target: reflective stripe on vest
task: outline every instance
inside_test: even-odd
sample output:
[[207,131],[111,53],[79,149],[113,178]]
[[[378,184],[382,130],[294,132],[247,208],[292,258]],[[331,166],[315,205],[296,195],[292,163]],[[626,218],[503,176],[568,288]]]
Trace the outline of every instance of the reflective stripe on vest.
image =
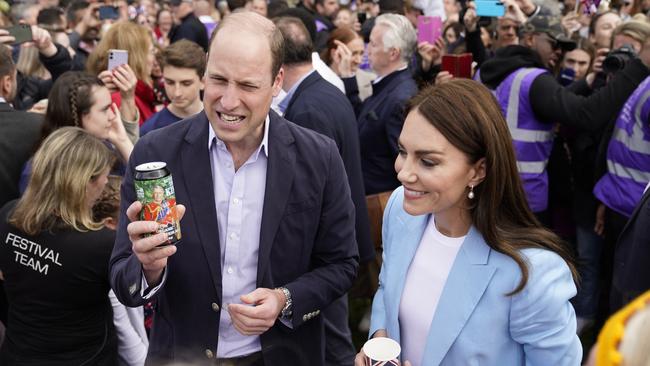
[[650,155],[650,141],[644,140],[643,123],[648,123],[648,120],[642,118],[642,111],[650,98],[650,89],[648,89],[642,95],[634,109],[634,123],[632,127],[632,133],[631,135],[624,129],[617,126],[613,135],[614,139],[622,143],[632,151],[643,154]]
[[517,166],[530,207],[533,212],[540,212],[546,210],[548,205],[548,176],[546,169],[552,147],[554,135],[552,129],[553,125],[538,120],[535,115],[530,104],[529,92],[534,81],[539,75],[547,72],[547,70],[536,68],[521,68],[508,75],[494,91],[508,125],[512,138],[517,161]]
[[632,213],[637,203],[642,197],[644,188],[650,180],[650,127],[649,123],[650,111],[650,77],[647,77],[636,89],[627,100],[617,118],[613,135],[609,143],[607,153],[607,163],[608,171],[597,183],[594,189],[595,196],[609,208],[629,217]]
[[517,168],[519,172],[524,173],[540,174],[544,172],[548,163],[548,159],[541,162],[525,162],[517,161]]
[[512,136],[513,140],[528,142],[545,142],[553,140],[553,133],[550,131],[543,131],[523,129],[519,128],[519,96],[524,78],[532,72],[538,70],[531,68],[518,71],[515,77],[510,90],[506,115],[506,120]]
[[607,160],[608,173],[609,172],[619,177],[631,179],[637,182],[642,184],[644,186],[650,182],[650,172],[633,169],[622,165],[611,160]]

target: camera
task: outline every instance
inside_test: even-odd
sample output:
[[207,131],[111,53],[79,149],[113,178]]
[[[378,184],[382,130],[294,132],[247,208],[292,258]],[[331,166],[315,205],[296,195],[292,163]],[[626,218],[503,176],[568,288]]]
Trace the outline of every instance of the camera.
[[637,57],[636,53],[633,47],[629,44],[625,44],[619,48],[608,53],[602,64],[603,70],[605,73],[612,74],[622,70],[629,61]]

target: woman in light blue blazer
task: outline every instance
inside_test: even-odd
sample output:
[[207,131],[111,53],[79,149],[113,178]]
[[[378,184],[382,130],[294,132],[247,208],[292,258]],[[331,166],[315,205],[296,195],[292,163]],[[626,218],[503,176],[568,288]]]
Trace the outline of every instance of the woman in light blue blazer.
[[[415,366],[451,365],[548,366],[579,365],[582,357],[581,345],[576,333],[575,313],[569,301],[576,293],[575,278],[576,272],[569,255],[558,237],[541,226],[529,209],[519,177],[508,126],[495,99],[485,87],[470,80],[456,80],[424,90],[412,102],[398,142],[400,151],[395,166],[401,185],[392,195],[384,213],[383,236],[384,249],[379,288],[373,300],[370,337],[391,337],[402,345],[401,359]],[[363,352],[357,355],[356,365],[363,365]]]

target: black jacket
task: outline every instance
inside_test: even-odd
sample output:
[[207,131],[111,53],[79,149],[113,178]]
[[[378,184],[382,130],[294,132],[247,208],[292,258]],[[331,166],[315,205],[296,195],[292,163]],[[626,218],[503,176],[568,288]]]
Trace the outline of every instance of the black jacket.
[[81,66],[71,58],[65,47],[55,43],[57,49],[57,53],[50,57],[45,57],[41,54],[39,58],[44,67],[50,72],[52,78],[47,80],[26,76],[19,71],[17,75],[17,86],[16,97],[14,98],[13,105],[17,110],[25,110],[29,109],[37,102],[42,99],[46,99],[53,84],[59,76],[67,71],[74,70],[83,70],[83,66]]
[[[616,116],[629,96],[636,88],[650,73],[648,68],[638,59],[631,62],[609,82],[607,86],[602,88],[588,97],[577,95],[560,85],[552,74],[548,73],[538,76],[532,83],[529,96],[532,108],[537,118],[541,121],[549,123],[558,123],[579,129],[593,131],[602,129]],[[539,55],[534,51],[524,46],[508,46],[497,51],[495,57],[485,62],[480,70],[481,81],[491,89],[495,89],[506,77],[519,68],[530,67],[544,68]]]
[[191,13],[184,18],[183,17],[181,24],[173,28],[170,33],[170,43],[173,43],[182,39],[186,39],[195,42],[207,52],[209,43],[206,29],[202,22],[192,13]]
[[355,108],[357,115],[361,153],[361,158],[365,189],[368,195],[394,190],[400,185],[394,167],[394,163],[398,153],[397,142],[406,116],[405,111],[406,104],[410,98],[417,94],[418,90],[409,68],[391,73],[373,85],[373,94],[360,104],[358,97],[358,89],[356,77],[343,79],[347,96]]
[[355,221],[356,238],[359,249],[360,262],[364,262],[374,259],[375,255],[374,248],[370,238],[369,223],[361,166],[358,131],[355,114],[349,101],[343,93],[320,76],[316,70],[304,80],[303,80],[294,93],[285,111],[285,118],[303,127],[313,130],[331,138],[335,141],[344,164],[356,212]]
[[650,189],[646,191],[620,236],[615,249],[613,281],[615,287],[622,292],[632,292],[641,293],[650,289],[650,268],[647,263],[650,256],[650,230],[647,229],[650,225]]

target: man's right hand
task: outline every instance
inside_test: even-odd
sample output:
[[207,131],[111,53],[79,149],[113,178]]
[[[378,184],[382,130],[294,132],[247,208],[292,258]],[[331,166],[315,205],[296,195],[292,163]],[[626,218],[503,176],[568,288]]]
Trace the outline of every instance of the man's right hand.
[[[132,250],[142,265],[142,268],[149,287],[157,286],[160,283],[163,271],[167,264],[167,259],[176,252],[177,248],[173,245],[157,247],[167,240],[167,234],[163,233],[156,233],[159,226],[158,223],[151,221],[140,221],[139,215],[143,205],[138,201],[134,201],[127,209],[127,216],[131,222],[128,224],[127,229],[132,246]],[[185,206],[177,204],[176,209],[179,222],[185,213]],[[144,237],[144,234],[154,234],[149,236]]]

